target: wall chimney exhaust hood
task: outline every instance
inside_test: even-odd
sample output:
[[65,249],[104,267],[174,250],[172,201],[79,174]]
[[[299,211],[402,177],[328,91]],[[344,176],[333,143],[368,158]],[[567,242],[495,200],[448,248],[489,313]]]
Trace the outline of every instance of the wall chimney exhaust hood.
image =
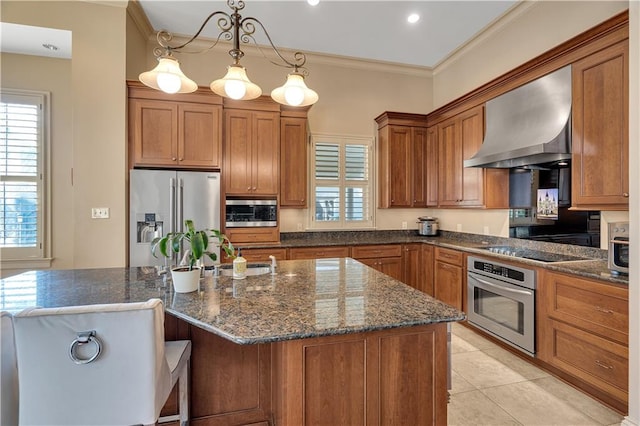
[[567,66],[486,102],[486,129],[485,138],[479,151],[470,159],[464,161],[464,167],[504,168],[543,165],[571,158],[571,66]]

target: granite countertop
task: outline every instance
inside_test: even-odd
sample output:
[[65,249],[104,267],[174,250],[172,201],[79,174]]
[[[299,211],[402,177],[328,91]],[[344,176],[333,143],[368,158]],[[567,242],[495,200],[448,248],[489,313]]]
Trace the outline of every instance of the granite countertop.
[[18,311],[31,306],[52,307],[145,301],[151,298],[160,298],[164,303],[166,311],[190,323],[239,344],[250,344],[351,333],[462,320],[466,317],[462,312],[350,258],[279,261],[276,275],[249,276],[243,280],[234,280],[227,276],[215,277],[208,275],[201,279],[200,291],[183,294],[173,292],[170,278],[165,275],[158,275],[156,268],[115,268],[99,269],[32,271],[4,279],[0,283],[0,297],[3,302],[2,310]]
[[[612,275],[607,265],[607,251],[596,248],[519,239],[446,231],[440,231],[438,236],[420,236],[416,230],[406,231],[389,230],[391,231],[361,231],[281,233],[281,243],[238,245],[243,248],[291,248],[304,247],[385,244],[398,244],[421,243],[463,251],[469,254],[479,255],[497,260],[508,261],[550,270],[617,284],[628,285],[628,275]],[[489,252],[484,248],[496,245],[505,245],[517,247],[520,252],[535,251],[544,251],[552,261],[555,255],[559,261],[566,256],[574,256],[583,260],[545,262]]]

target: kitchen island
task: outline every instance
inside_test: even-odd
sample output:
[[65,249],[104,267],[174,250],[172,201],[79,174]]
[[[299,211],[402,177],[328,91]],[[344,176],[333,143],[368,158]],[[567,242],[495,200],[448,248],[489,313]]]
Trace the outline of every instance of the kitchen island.
[[200,291],[187,294],[174,294],[169,278],[154,268],[113,268],[107,269],[29,272],[0,281],[2,309],[14,311],[33,306],[51,307],[88,304],[138,302],[154,297],[163,300],[167,314],[165,325],[167,339],[190,338],[193,344],[191,412],[194,425],[244,424],[270,422],[280,425],[325,424],[446,424],[447,380],[447,323],[464,319],[463,313],[352,259],[331,259],[279,262],[275,275],[249,276],[245,280],[208,276],[202,279]]

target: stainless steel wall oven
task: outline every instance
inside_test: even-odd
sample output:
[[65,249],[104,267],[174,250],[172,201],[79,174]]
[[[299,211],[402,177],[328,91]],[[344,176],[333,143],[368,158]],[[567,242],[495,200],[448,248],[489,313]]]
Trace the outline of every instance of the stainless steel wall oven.
[[468,321],[473,325],[480,328],[512,346],[532,356],[535,354],[535,298],[536,278],[534,270],[501,264],[492,260],[469,256],[467,282]]

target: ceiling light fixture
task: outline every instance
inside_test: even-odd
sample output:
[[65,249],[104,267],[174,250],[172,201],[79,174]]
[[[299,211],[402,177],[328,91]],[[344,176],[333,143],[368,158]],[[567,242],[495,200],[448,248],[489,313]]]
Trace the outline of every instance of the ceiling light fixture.
[[[222,78],[214,81],[209,85],[212,91],[221,96],[239,100],[248,100],[258,98],[262,93],[260,87],[250,81],[245,68],[239,63],[244,54],[240,47],[240,41],[247,44],[252,41],[265,58],[275,65],[291,69],[285,84],[271,92],[271,97],[278,103],[293,106],[306,106],[314,104],[318,99],[318,94],[306,86],[304,79],[309,73],[304,66],[307,58],[303,52],[295,52],[291,61],[286,59],[276,48],[263,24],[258,19],[251,17],[242,17],[238,12],[244,9],[244,0],[226,0],[233,13],[218,11],[212,13],[205,19],[200,28],[186,43],[171,47],[172,34],[164,29],[156,33],[159,46],[154,49],[154,54],[158,60],[158,64],[153,70],[141,73],[139,79],[144,85],[169,93],[190,93],[197,90],[197,84],[186,76],[180,69],[178,60],[171,53],[180,52],[197,38],[211,19],[217,17],[217,25],[220,32],[215,41],[205,52],[216,46],[221,39],[233,42],[233,48],[228,52],[234,61],[227,69],[227,74]],[[255,39],[254,35],[257,25],[262,29],[271,47],[279,59],[279,63],[267,58]]]
[[420,17],[418,14],[414,13],[413,13],[408,16],[407,21],[410,23],[415,23],[419,21]]

